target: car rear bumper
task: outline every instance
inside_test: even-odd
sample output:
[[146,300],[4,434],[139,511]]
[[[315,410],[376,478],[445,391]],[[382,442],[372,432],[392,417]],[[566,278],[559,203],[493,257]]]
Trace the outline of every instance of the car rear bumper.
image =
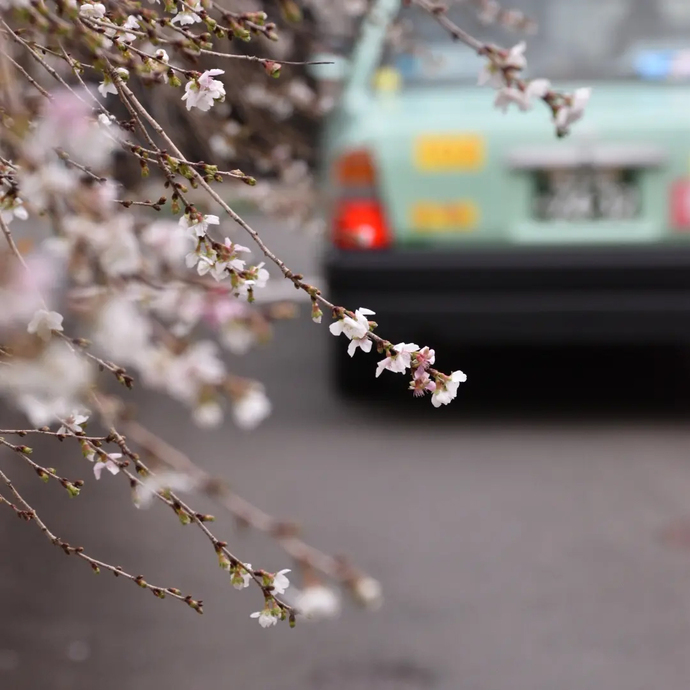
[[572,249],[512,248],[508,251],[471,249],[441,251],[389,250],[380,252],[330,251],[324,261],[329,294],[335,303],[352,308],[363,306],[375,310],[380,332],[390,339],[412,339],[417,334],[430,337],[445,335],[465,341],[565,341],[677,342],[690,341],[690,247],[633,247]]

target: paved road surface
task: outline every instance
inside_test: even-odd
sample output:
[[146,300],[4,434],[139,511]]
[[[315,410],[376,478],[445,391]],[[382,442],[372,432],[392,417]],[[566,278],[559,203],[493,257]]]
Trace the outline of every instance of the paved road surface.
[[[73,501],[17,468],[21,486],[45,504],[44,517],[65,538],[160,583],[174,585],[205,599],[207,612],[202,617],[171,601],[160,602],[127,582],[99,575],[47,545],[33,527],[0,513],[0,687],[4,690],[198,690],[229,688],[248,690],[420,690],[687,690],[690,680],[690,548],[663,542],[690,516],[690,435],[686,397],[687,377],[657,352],[619,353],[486,354],[476,359],[446,350],[446,365],[461,361],[472,377],[461,404],[435,412],[427,401],[400,405],[380,397],[355,405],[339,402],[326,380],[327,335],[305,319],[280,326],[277,343],[265,354],[238,362],[239,371],[264,375],[277,412],[259,433],[245,434],[229,426],[204,437],[189,433],[179,409],[142,400],[143,416],[212,471],[228,477],[249,498],[276,513],[302,520],[313,543],[349,553],[385,584],[386,606],[371,614],[348,607],[340,621],[263,630],[248,616],[260,603],[254,591],[235,592],[215,564],[207,544],[193,528],[183,528],[161,507],[142,512],[132,509],[120,482],[108,476]],[[280,551],[263,540],[237,533],[221,514],[217,528],[247,560],[276,570],[287,565]],[[79,459],[59,452],[53,462],[71,476]]]

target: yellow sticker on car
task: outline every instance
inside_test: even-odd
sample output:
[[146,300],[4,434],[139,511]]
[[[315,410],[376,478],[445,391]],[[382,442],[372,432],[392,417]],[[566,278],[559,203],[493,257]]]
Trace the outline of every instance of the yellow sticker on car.
[[452,203],[419,202],[413,205],[411,211],[411,223],[414,230],[418,232],[469,232],[476,228],[479,218],[479,208],[471,201],[460,201]]
[[422,172],[438,172],[475,171],[484,167],[486,158],[485,142],[483,137],[477,134],[463,134],[433,135],[420,136],[415,140],[413,155],[415,167]]

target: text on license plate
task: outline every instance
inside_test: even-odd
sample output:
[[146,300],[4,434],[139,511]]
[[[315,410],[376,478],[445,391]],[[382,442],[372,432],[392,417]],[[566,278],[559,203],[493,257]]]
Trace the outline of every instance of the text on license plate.
[[411,223],[414,230],[418,232],[470,232],[476,228],[479,217],[479,209],[472,201],[459,201],[451,203],[418,202],[411,207]]
[[592,169],[588,168],[581,170],[554,170],[537,172],[534,178],[533,214],[537,219],[546,221],[553,220],[581,221],[610,220],[632,220],[638,217],[640,209],[640,201],[636,170]]

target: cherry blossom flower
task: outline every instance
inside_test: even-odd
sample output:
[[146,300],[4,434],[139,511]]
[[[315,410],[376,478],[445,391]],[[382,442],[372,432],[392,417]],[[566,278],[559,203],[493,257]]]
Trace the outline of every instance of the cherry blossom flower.
[[182,98],[186,103],[187,110],[191,110],[192,107],[196,107],[205,112],[209,110],[215,103],[224,101],[225,97],[225,90],[222,82],[211,77],[223,74],[225,70],[213,69],[206,71],[196,79],[188,81],[185,87],[185,93]]
[[357,349],[357,348],[361,348],[362,351],[367,353],[371,351],[372,347],[372,342],[370,338],[365,335],[364,337],[360,338],[353,338],[348,346],[348,354],[353,357]]
[[545,79],[538,79],[530,81],[524,90],[522,90],[516,86],[506,86],[500,89],[497,94],[494,102],[494,106],[505,113],[511,103],[516,104],[520,110],[526,111],[532,108],[531,98],[543,98],[550,89],[550,82]]
[[[103,97],[107,97],[108,94],[117,94],[118,92],[116,87],[112,80],[111,76],[105,73],[104,80],[98,85],[98,91]],[[118,67],[114,71],[124,82],[129,78],[129,72],[126,68]]]
[[79,11],[80,16],[91,19],[101,19],[105,16],[106,10],[105,6],[99,2],[94,3],[85,3],[80,6]]
[[435,363],[435,350],[425,346],[415,354],[414,360],[416,369],[424,370]]
[[[172,20],[172,23],[178,23],[182,26],[196,23],[201,21],[201,19],[197,13],[185,7],[183,11],[178,13]],[[189,0],[186,4],[195,9],[201,10],[201,0]]]
[[205,340],[193,343],[183,353],[172,360],[169,365],[166,386],[168,392],[177,399],[192,405],[196,405],[203,388],[217,386],[221,384],[225,376],[225,366],[219,355],[218,345],[213,341]]
[[150,320],[138,306],[124,295],[116,295],[107,301],[99,311],[94,326],[92,337],[95,344],[111,358],[119,363],[139,365],[144,355],[149,351],[152,328]]
[[250,615],[250,618],[258,618],[258,621],[262,628],[267,628],[273,625],[277,624],[279,615],[278,610],[265,608],[261,611],[255,612]]
[[235,422],[242,428],[249,430],[256,428],[262,421],[270,415],[272,408],[270,401],[265,394],[263,387],[259,384],[255,384],[237,400],[233,404],[232,411]]
[[139,20],[142,18],[133,15],[129,15],[124,23],[121,25],[105,20],[110,26],[104,30],[105,35],[113,39],[117,44],[126,43],[132,43],[138,37],[127,29],[140,30]]
[[467,376],[461,371],[455,371],[444,381],[437,380],[435,389],[432,394],[432,403],[436,408],[449,403],[456,397],[459,384],[467,381]]
[[218,258],[216,253],[209,244],[201,240],[195,250],[187,255],[185,259],[186,264],[190,269],[196,266],[198,275],[202,276],[209,272],[216,264]]
[[67,344],[58,339],[52,339],[43,351],[37,358],[27,359],[18,356],[13,358],[12,366],[0,366],[0,394],[16,404],[29,418],[33,425],[40,427],[66,417],[76,408],[81,407],[81,399],[91,382],[93,371],[88,361],[71,350]]
[[272,584],[273,588],[273,592],[277,594],[284,594],[290,583],[289,579],[284,574],[292,571],[289,569],[285,569],[280,571],[273,576]]
[[157,220],[147,227],[141,234],[141,239],[144,244],[156,251],[148,253],[148,258],[154,265],[160,262],[164,262],[171,267],[181,266],[193,244],[193,239],[184,227],[170,220]]
[[180,218],[179,226],[189,231],[190,236],[197,238],[204,237],[208,231],[209,225],[219,225],[220,221],[219,217],[215,215],[206,215],[196,218],[190,218],[187,213]]
[[194,408],[192,417],[197,426],[204,428],[211,428],[219,426],[223,420],[223,411],[220,405],[214,401],[209,401],[201,404]]
[[240,590],[248,587],[252,579],[251,570],[252,572],[252,567],[251,563],[244,563],[244,569],[242,566],[238,565],[231,567],[231,583],[234,588]]
[[103,470],[106,469],[113,475],[117,475],[120,471],[120,466],[116,461],[123,456],[121,453],[112,453],[106,454],[106,459],[102,460],[100,455],[97,459],[94,452],[92,453],[86,458],[95,463],[93,469],[96,480],[100,480]]
[[189,475],[184,473],[168,471],[153,475],[153,474],[148,475],[141,483],[136,486],[134,496],[134,502],[136,506],[141,509],[145,509],[151,506],[154,497],[161,491],[188,492],[195,489],[197,482]]
[[561,106],[556,116],[556,121],[557,131],[561,136],[567,133],[571,124],[577,121],[583,117],[585,108],[589,101],[592,89],[589,87],[583,87],[575,90],[573,94],[569,97],[569,104]]
[[73,434],[77,432],[83,432],[82,426],[89,420],[89,412],[82,413],[75,411],[63,420],[63,425],[58,429],[57,433],[67,435]]
[[344,334],[350,339],[356,338],[360,339],[365,337],[370,328],[367,316],[376,314],[375,312],[366,308],[360,308],[355,311],[354,319],[346,314],[340,319],[329,326],[329,330],[335,337]]
[[397,373],[404,373],[411,365],[411,353],[415,352],[419,349],[417,344],[412,343],[399,343],[393,347],[391,351],[386,358],[377,363],[376,377],[380,376],[384,369]]
[[353,593],[360,603],[371,610],[377,610],[382,604],[382,591],[381,584],[375,579],[368,576],[364,576],[357,579],[353,584]]
[[63,332],[62,322],[64,317],[59,313],[54,311],[48,311],[44,309],[40,309],[36,311],[28,325],[27,330],[29,333],[38,335],[42,340],[47,341],[52,337],[53,331]]
[[520,42],[508,51],[506,55],[500,59],[500,64],[497,64],[495,60],[488,60],[482,68],[478,78],[478,86],[488,85],[494,88],[499,89],[505,85],[505,76],[504,71],[509,69],[516,71],[523,70],[526,66],[526,60],[524,56],[526,45],[524,42]]
[[436,385],[434,381],[432,381],[428,373],[421,368],[417,368],[411,381],[409,387],[412,390],[415,397],[419,397],[428,392],[432,392],[436,389]]
[[306,587],[297,595],[295,606],[302,615],[311,620],[320,620],[337,617],[340,612],[341,606],[340,596],[332,589],[323,585],[319,584]]
[[109,127],[111,126],[115,118],[112,116],[104,113],[100,113],[97,118],[99,123],[104,126]]
[[261,288],[265,287],[270,276],[269,272],[264,268],[264,264],[263,262],[258,265],[249,268],[247,272],[248,276],[244,281],[244,283],[241,287],[240,294],[245,294],[249,287],[256,288]]
[[0,216],[4,222],[8,224],[15,218],[22,220],[28,220],[29,215],[23,204],[22,200],[17,197],[7,197],[0,199]]
[[236,355],[242,355],[247,353],[256,342],[257,339],[252,329],[242,322],[237,320],[231,321],[225,323],[220,332],[221,343],[231,352]]

